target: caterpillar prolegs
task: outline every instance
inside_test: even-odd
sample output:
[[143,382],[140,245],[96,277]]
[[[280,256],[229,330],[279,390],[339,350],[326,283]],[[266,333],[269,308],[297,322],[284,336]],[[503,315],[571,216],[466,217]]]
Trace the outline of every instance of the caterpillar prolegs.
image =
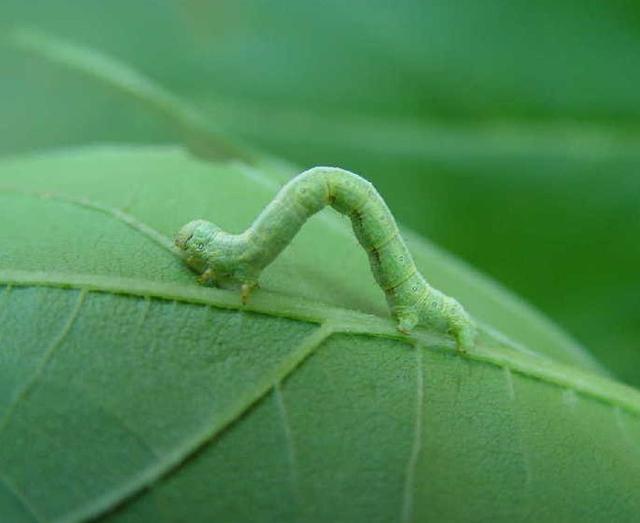
[[475,334],[474,323],[459,302],[430,286],[417,269],[392,215],[386,204],[370,182],[359,176],[343,169],[327,167],[315,167],[300,174],[286,184],[246,231],[240,234],[228,234],[212,223],[204,220],[195,220],[183,226],[176,236],[176,245],[183,251],[186,263],[200,275],[199,281],[204,284],[216,284],[226,281],[241,283],[243,303],[248,299],[263,269],[270,264],[289,243],[308,218],[328,205],[350,217],[356,237],[368,254],[373,275],[384,292],[391,311],[401,332],[408,333],[418,324],[436,325],[445,329],[455,337],[459,350],[464,351],[473,345]]

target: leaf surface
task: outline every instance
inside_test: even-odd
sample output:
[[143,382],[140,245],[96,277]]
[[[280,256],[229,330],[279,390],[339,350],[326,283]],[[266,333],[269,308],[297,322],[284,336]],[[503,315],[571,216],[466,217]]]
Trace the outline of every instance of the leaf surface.
[[640,508],[637,481],[640,470],[640,394],[607,379],[587,354],[526,305],[415,235],[407,234],[419,267],[436,286],[462,300],[483,325],[478,346],[465,358],[455,353],[451,339],[420,329],[409,339],[397,333],[347,221],[327,211],[313,218],[270,269],[248,307],[242,308],[236,291],[202,288],[172,251],[170,237],[185,221],[202,216],[232,231],[241,231],[274,194],[283,175],[268,165],[249,167],[239,162],[211,163],[194,160],[177,147],[117,148],[102,147],[3,162],[0,172],[0,511],[8,521],[81,521],[93,516],[115,521],[327,521],[399,521],[493,519],[631,520]]

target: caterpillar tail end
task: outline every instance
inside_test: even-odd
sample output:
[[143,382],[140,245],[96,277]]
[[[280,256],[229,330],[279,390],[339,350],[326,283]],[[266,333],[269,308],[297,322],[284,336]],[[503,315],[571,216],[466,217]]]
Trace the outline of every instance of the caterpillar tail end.
[[[466,353],[474,347],[476,339],[476,327],[474,322],[459,302],[451,298],[447,298],[445,311],[443,316],[441,316],[447,326],[447,331],[455,339],[458,353]],[[420,316],[410,309],[396,310],[397,327],[400,332],[407,335],[420,323]]]
[[252,293],[258,286],[258,281],[247,281],[242,284],[241,289],[241,300],[243,305],[247,304]]
[[476,327],[474,322],[462,305],[456,299],[446,296],[443,301],[442,314],[443,318],[448,326],[448,331],[455,339],[457,343],[457,349],[459,353],[466,353],[474,347],[476,338]]

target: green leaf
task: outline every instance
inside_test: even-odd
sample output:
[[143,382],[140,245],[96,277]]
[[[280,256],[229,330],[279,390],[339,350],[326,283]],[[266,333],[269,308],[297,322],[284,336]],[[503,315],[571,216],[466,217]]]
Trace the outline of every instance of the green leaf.
[[212,163],[195,160],[176,147],[97,147],[5,161],[0,168],[0,513],[7,521],[80,521],[101,516],[106,521],[401,521],[490,519],[575,520],[632,520],[640,507],[637,480],[640,469],[640,393],[605,378],[587,354],[526,305],[412,233],[407,235],[419,267],[436,286],[460,299],[482,324],[479,345],[464,358],[456,353],[451,339],[420,329],[409,340],[397,332],[346,220],[326,212],[314,217],[270,269],[247,307],[242,307],[237,292],[200,287],[172,250],[170,237],[186,221],[201,216],[237,232],[275,195],[282,173],[263,163],[252,167],[237,161]]

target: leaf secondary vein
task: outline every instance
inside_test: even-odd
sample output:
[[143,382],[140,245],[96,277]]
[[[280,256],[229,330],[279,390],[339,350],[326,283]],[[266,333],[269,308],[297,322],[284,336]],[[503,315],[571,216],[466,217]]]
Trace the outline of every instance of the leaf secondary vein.
[[424,373],[422,353],[422,348],[416,345],[415,349],[416,359],[415,363],[416,367],[416,383],[415,406],[414,431],[412,447],[406,467],[400,521],[403,523],[409,523],[412,519],[415,476],[415,472],[422,446],[422,436],[424,409]]
[[28,197],[44,200],[50,200],[65,203],[98,212],[112,218],[126,225],[135,231],[154,242],[179,258],[182,258],[181,252],[175,246],[172,240],[167,236],[163,234],[134,216],[116,207],[111,206],[83,197],[74,197],[69,195],[57,193],[30,191],[5,187],[0,190],[3,193],[13,193]]
[[[504,382],[508,397],[507,402],[514,426],[514,440],[517,446],[524,473],[524,491],[528,493],[532,478],[532,472],[530,459],[523,441],[523,431],[518,409],[514,407],[518,403],[518,398],[513,381],[511,369],[506,365],[503,369]],[[534,501],[528,494],[525,501],[527,510],[530,510],[529,505]]]
[[24,507],[29,515],[38,523],[43,523],[47,520],[43,517],[42,517],[21,490],[16,487],[4,474],[0,473],[0,482],[5,486],[7,491]]
[[291,485],[293,492],[294,503],[297,508],[300,503],[300,495],[301,495],[298,475],[297,470],[297,465],[296,452],[293,438],[292,429],[289,419],[282,389],[281,384],[277,383],[274,387],[273,392],[282,427],[285,442],[287,451],[287,459],[289,467]]
[[[0,325],[4,320],[4,316],[6,315],[7,307],[12,289],[12,284],[7,284],[4,289],[0,296]],[[3,336],[0,330],[0,341],[2,340]]]
[[81,308],[84,302],[88,291],[81,288],[78,299],[72,311],[59,334],[53,341],[46,350],[41,360],[32,375],[20,390],[8,407],[4,415],[0,421],[0,434],[4,431],[17,407],[28,395],[35,386],[42,375],[46,367],[67,336],[74,324],[79,314]]
[[96,517],[119,508],[133,498],[142,490],[152,486],[165,476],[181,466],[193,454],[212,441],[280,383],[284,382],[311,354],[336,332],[336,327],[331,321],[327,321],[314,330],[311,334],[301,340],[297,346],[270,372],[266,373],[243,397],[239,397],[222,412],[218,414],[218,419],[211,431],[205,431],[187,440],[181,445],[165,455],[163,460],[148,467],[125,483],[85,505],[55,520],[55,523],[75,523]]

